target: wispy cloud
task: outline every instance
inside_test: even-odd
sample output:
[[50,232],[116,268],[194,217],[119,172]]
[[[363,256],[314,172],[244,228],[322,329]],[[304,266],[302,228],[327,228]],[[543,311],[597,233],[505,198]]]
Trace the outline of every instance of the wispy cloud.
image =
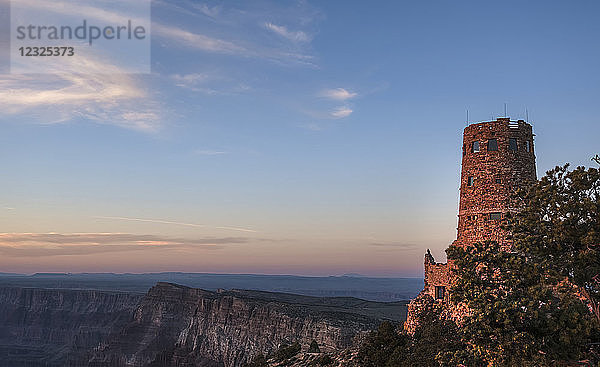
[[[63,57],[59,59],[30,60],[44,66],[45,74],[16,74],[0,76],[0,98],[3,106],[0,115],[8,116],[17,115],[24,119],[30,117],[33,122],[43,117],[43,123],[57,123],[80,119],[87,119],[95,122],[114,125],[146,132],[158,131],[162,123],[161,106],[153,97],[142,81],[141,77],[125,73],[111,58],[95,49],[81,48],[77,50],[77,57]],[[18,6],[31,8],[39,13],[52,13],[62,16],[71,17],[85,15],[88,20],[93,19],[109,22],[126,22],[131,18],[101,8],[59,1],[20,0]],[[139,23],[146,23],[141,18],[134,20]]]
[[[20,75],[4,75],[0,77],[0,99],[3,105],[0,115],[30,114],[44,117],[45,121],[61,122],[75,118],[85,118],[95,121],[147,132],[152,132],[159,129],[161,121],[159,104],[147,93],[134,76],[123,73],[115,66],[98,58],[97,59],[81,56],[75,59],[60,60],[64,65],[56,65],[56,73],[39,75],[24,74]],[[63,67],[72,72],[62,73]]]
[[263,26],[268,30],[282,37],[294,42],[311,42],[311,37],[303,31],[290,31],[287,27],[268,22],[266,22]]
[[210,95],[228,95],[244,93],[252,89],[248,85],[224,76],[220,73],[216,72],[210,73],[202,73],[176,74],[169,76],[176,86],[190,90],[195,92],[199,92]]
[[353,110],[350,108],[346,106],[340,106],[333,110],[330,114],[331,118],[338,119],[344,118],[347,117],[352,114]]
[[[152,36],[169,41],[169,45],[178,45],[197,50],[214,53],[238,55],[244,57],[261,58],[281,62],[287,61],[302,64],[312,65],[313,56],[300,52],[294,52],[250,41],[246,36],[248,29],[241,33],[236,29],[231,29],[227,39],[210,36],[191,29],[185,29],[179,26],[152,20]],[[85,14],[87,19],[94,19],[109,23],[126,23],[130,20],[137,24],[144,23],[143,19],[130,15],[125,15],[98,7],[86,5],[78,5],[61,1],[19,0],[19,5],[35,8],[54,13],[70,16]],[[296,42],[309,42],[312,38],[304,31],[289,31],[286,27],[272,23],[265,23],[265,27],[276,34]],[[198,12],[212,18],[216,18],[222,12],[222,6],[211,6],[189,2],[189,7],[193,11],[176,5],[174,7],[196,16]],[[307,23],[314,18],[319,18],[312,9],[310,10],[300,10],[308,13],[309,15],[294,14],[294,18],[300,19],[303,23]],[[264,16],[264,14],[257,14],[247,11],[237,11],[236,14],[242,14],[250,19]],[[172,4],[160,0],[157,5],[166,6],[172,8]],[[229,25],[240,22],[247,22],[247,20],[237,19]],[[304,5],[298,8],[308,8]]]
[[[325,106],[319,111],[304,111],[314,118],[323,119],[342,119],[351,115],[354,111],[352,106],[348,103],[344,103],[344,105],[336,107],[327,111]],[[333,89],[326,89],[322,90],[315,95],[316,97],[339,102],[349,102],[349,100],[358,96],[358,94],[343,88],[335,88]],[[321,101],[319,102],[324,106],[333,102],[327,101]]]
[[197,150],[196,149],[195,154],[207,156],[210,156],[225,155],[229,153],[227,151],[215,150]]
[[172,75],[172,79],[175,81],[177,86],[186,87],[193,87],[208,80],[212,77],[208,74],[196,73],[189,74],[178,74]]
[[351,99],[357,96],[357,93],[349,91],[343,88],[337,88],[333,89],[327,89],[320,92],[318,96],[339,101],[344,101],[350,99]]
[[[172,9],[197,19],[203,16],[211,20],[211,27],[201,26],[182,26],[183,22],[176,24],[170,24],[164,21],[153,21],[153,35],[168,42],[168,46],[179,45],[189,49],[248,58],[261,59],[280,64],[316,67],[315,58],[310,47],[314,32],[314,24],[323,18],[321,12],[303,0],[290,7],[282,3],[272,3],[267,12],[263,7],[255,5],[251,2],[246,2],[234,8],[229,4],[213,6],[193,1],[181,1],[176,4],[159,1],[159,5],[166,10]],[[265,29],[278,37],[256,37],[257,26]],[[277,20],[265,22],[265,17]],[[292,31],[291,27],[302,28]],[[281,43],[280,39],[291,42]],[[285,26],[281,24],[293,24]]]
[[175,1],[153,0],[153,6],[159,6],[164,9],[174,10],[180,13],[193,16],[197,16],[201,14],[205,16],[214,20],[222,13],[223,7],[222,5],[209,6],[209,5],[202,3],[198,3],[195,1]]
[[[24,120],[43,123],[60,123],[82,119],[151,133],[160,131],[166,122],[165,103],[157,94],[159,89],[152,88],[153,78],[123,73],[107,59],[90,57],[71,61],[61,57],[61,62],[79,63],[75,65],[57,65],[54,75],[10,75],[0,76],[0,100],[3,108],[0,112],[0,118],[16,116]],[[196,26],[190,22],[172,23],[157,17],[152,23],[152,37],[160,41],[167,48],[180,48],[190,53],[203,52],[235,57],[260,59],[284,65],[298,65],[314,67],[316,62],[309,45],[311,38],[309,31],[292,30],[282,25],[295,23],[295,27],[305,29],[319,18],[319,13],[305,2],[293,7],[281,7],[269,15],[278,21],[264,23],[265,11],[251,6],[247,9],[224,9],[223,5],[211,6],[190,1],[182,8],[195,18],[200,14],[213,18],[228,18],[214,23],[220,28],[216,37],[210,34],[211,29]],[[96,6],[60,1],[19,0],[19,7],[33,7],[44,12],[51,12],[66,16],[78,16],[85,13],[87,19],[105,22],[112,24],[126,22],[130,19],[135,23],[143,22],[142,18],[122,14]],[[179,87],[211,95],[224,95],[244,93],[251,89],[248,85],[232,78],[225,80],[206,79],[215,77],[204,73],[174,74],[170,79]],[[292,47],[275,42],[269,37],[259,40],[247,35],[263,24],[267,30],[296,43]],[[339,111],[325,118],[338,118],[343,112]],[[71,70],[69,74],[62,73],[63,69]],[[230,76],[226,70],[223,75]]]
[[119,233],[0,233],[0,255],[14,257],[37,257],[67,255],[86,255],[102,253],[133,251],[146,251],[172,249],[182,249],[213,250],[222,249],[224,245],[248,243],[249,239],[242,237],[200,238],[185,239],[181,238],[174,238],[152,235],[142,235]]
[[153,23],[152,28],[153,35],[164,38],[176,43],[190,47],[194,49],[215,53],[236,54],[246,56],[256,56],[256,52],[230,41],[211,37],[179,28],[165,25],[157,23]]
[[158,219],[136,218],[125,217],[111,216],[97,216],[94,218],[101,219],[114,220],[129,221],[146,222],[151,223],[166,224],[182,226],[204,228],[209,228],[227,230],[243,232],[254,233],[258,233],[258,231],[251,229],[232,226],[211,226],[203,224],[181,222],[175,221],[166,220]]
[[305,124],[299,126],[304,128],[317,127],[313,130],[318,130],[323,127],[322,122],[329,120],[336,120],[344,118],[349,116],[353,113],[353,109],[348,106],[340,106],[333,109],[326,110],[326,106],[319,110],[311,109],[306,109],[302,110],[302,112],[314,119],[321,120],[321,123],[312,122],[310,126]]
[[167,40],[170,46],[175,45],[183,46],[189,49],[194,50],[241,57],[259,59],[263,59],[282,64],[293,64],[310,66],[314,66],[314,56],[300,50],[291,51],[272,45],[256,43],[248,40],[244,41],[236,40],[227,40],[213,37],[189,30],[153,22],[152,27],[153,36]]
[[212,18],[217,18],[221,12],[222,10],[222,6],[218,5],[214,6],[210,6],[206,4],[201,4],[193,3],[192,6],[195,10],[196,9],[206,16]]
[[[233,42],[182,29],[178,27],[155,22],[152,22],[152,37],[156,36],[177,44],[199,50],[216,53],[254,55],[254,52]],[[85,14],[87,19],[95,19],[109,23],[121,23],[125,24],[130,20],[134,23],[138,24],[143,23],[143,19],[137,19],[131,15],[126,16],[122,14],[97,7],[86,5],[79,5],[58,1],[20,0],[20,6],[27,6],[51,12],[69,16]]]

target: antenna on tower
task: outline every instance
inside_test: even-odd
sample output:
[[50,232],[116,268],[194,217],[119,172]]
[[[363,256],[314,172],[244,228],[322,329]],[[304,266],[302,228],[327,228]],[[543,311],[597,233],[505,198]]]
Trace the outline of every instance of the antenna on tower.
[[469,124],[469,111],[470,110],[466,109],[466,123],[468,127]]
[[504,116],[506,119],[507,115],[507,103],[504,103]]
[[528,110],[526,107],[526,122],[529,123],[529,119]]

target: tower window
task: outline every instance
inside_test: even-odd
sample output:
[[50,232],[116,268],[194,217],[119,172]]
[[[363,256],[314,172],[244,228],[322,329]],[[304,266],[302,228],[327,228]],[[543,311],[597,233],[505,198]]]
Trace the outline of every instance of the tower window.
[[525,144],[526,152],[530,152],[531,150],[531,144],[529,140],[527,141],[526,142],[526,146]]
[[496,184],[501,184],[501,179],[500,178],[496,178],[495,181]]
[[468,179],[467,185],[469,186],[473,186],[474,182],[474,178],[473,176],[469,176]]
[[498,146],[497,139],[489,139],[487,145],[487,150],[490,151],[496,151],[498,150]]
[[435,299],[444,299],[446,288],[445,290],[445,286],[435,286]]
[[481,151],[480,150],[480,146],[479,141],[474,141],[472,144],[471,148],[471,152],[473,153]]
[[515,138],[509,138],[509,150],[512,151],[517,151],[518,149],[517,143],[517,139]]
[[502,214],[498,212],[493,212],[495,213],[490,213],[489,217],[491,221],[492,220],[501,220],[502,218]]

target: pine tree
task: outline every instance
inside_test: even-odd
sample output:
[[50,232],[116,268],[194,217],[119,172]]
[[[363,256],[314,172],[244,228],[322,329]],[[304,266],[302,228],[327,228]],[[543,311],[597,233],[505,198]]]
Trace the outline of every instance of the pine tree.
[[320,349],[317,342],[313,339],[310,344],[308,351],[308,353],[320,353]]
[[457,364],[507,366],[532,366],[565,363],[586,358],[593,359],[598,357],[590,347],[599,341],[598,297],[600,293],[600,176],[597,169],[580,167],[570,173],[565,165],[550,171],[530,191],[518,193],[525,209],[505,223],[513,235],[513,244],[510,251],[505,251],[495,242],[480,243],[464,248],[452,247],[446,252],[455,265],[456,281],[451,291],[454,302],[464,302],[471,313],[464,319],[459,332],[461,339],[466,342],[466,349],[446,353],[447,358]]

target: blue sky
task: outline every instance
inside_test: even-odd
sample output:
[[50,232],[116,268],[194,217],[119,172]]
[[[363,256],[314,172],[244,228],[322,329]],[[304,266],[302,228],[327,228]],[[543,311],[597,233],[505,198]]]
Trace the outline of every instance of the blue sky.
[[600,5],[594,1],[461,2],[254,1],[250,2],[156,1],[152,3],[152,74],[144,75],[113,74],[100,77],[88,71],[110,72],[110,65],[93,64],[70,75],[0,75],[0,161],[4,174],[0,182],[1,266],[4,271],[180,271],[325,275],[355,272],[370,275],[421,276],[423,252],[429,247],[437,258],[444,259],[443,251],[455,237],[462,133],[468,108],[471,122],[501,117],[506,102],[510,118],[524,118],[527,109],[535,131],[538,175],[558,164],[591,165],[590,157],[600,152],[598,120]]

